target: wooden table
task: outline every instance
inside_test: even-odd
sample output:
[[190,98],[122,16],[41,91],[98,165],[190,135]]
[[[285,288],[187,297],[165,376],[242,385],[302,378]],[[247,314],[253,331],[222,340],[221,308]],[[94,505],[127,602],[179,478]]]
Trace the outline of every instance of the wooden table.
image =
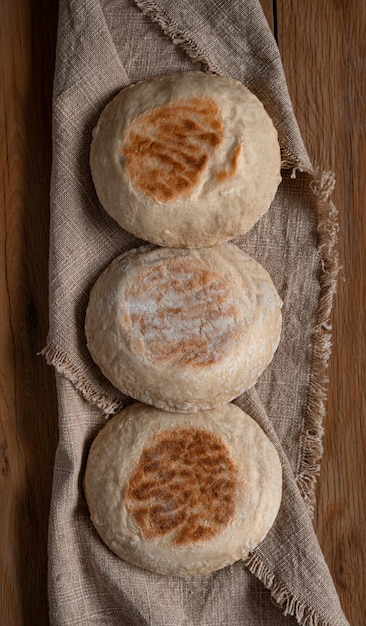
[[[57,4],[55,0],[3,0],[0,7],[1,63],[1,167],[2,177],[0,243],[1,256],[0,389],[0,481],[1,583],[0,620],[2,625],[48,624],[46,542],[54,457],[57,440],[57,404],[53,372],[37,354],[45,344],[48,325],[48,253],[49,193],[51,162],[51,98],[57,22]],[[366,524],[365,497],[366,382],[365,267],[366,202],[365,187],[366,140],[365,74],[366,66],[366,4],[359,0],[261,0],[268,20],[277,38],[294,107],[306,145],[314,162],[337,173],[337,185],[334,197],[340,216],[340,254],[343,267],[333,314],[333,355],[330,363],[328,412],[325,422],[324,454],[318,486],[318,503],[315,522],[317,533],[346,614],[353,626],[364,625]]]

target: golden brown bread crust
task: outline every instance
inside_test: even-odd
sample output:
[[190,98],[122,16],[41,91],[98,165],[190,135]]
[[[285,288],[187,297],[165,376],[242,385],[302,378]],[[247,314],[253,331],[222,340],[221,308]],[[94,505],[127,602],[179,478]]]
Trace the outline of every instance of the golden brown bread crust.
[[281,465],[275,449],[258,425],[234,404],[228,404],[218,409],[191,414],[171,414],[136,402],[112,418],[94,440],[88,457],[84,483],[85,493],[93,524],[104,542],[120,557],[139,566],[162,574],[191,576],[219,569],[244,557],[264,538],[274,523],[281,502],[282,484]]
[[127,167],[132,183],[143,193],[161,202],[169,202],[183,194],[188,197],[190,192],[198,183],[212,153],[223,140],[223,126],[218,105],[211,97],[182,99],[175,105],[169,105],[155,108],[140,115],[134,120],[122,145],[122,150],[127,162]]
[[276,131],[261,102],[238,81],[200,72],[182,72],[153,78],[124,89],[106,106],[93,132],[90,156],[91,171],[99,200],[107,212],[124,228],[138,237],[161,246],[197,248],[215,245],[248,231],[270,206],[280,181],[280,151]]
[[190,427],[164,431],[155,436],[141,454],[137,467],[127,484],[125,492],[126,508],[146,538],[153,539],[171,533],[173,545],[182,546],[199,542],[214,537],[224,529],[235,514],[235,491],[237,487],[236,470],[228,448],[216,434],[201,428]]

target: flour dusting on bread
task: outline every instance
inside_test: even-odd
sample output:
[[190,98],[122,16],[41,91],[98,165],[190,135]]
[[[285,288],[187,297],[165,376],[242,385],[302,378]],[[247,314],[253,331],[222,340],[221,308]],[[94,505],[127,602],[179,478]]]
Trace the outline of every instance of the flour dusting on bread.
[[196,367],[220,360],[238,338],[243,317],[238,307],[232,285],[220,273],[209,267],[197,257],[174,257],[151,265],[140,272],[137,280],[131,284],[126,301],[121,303],[122,319],[131,348],[144,355],[149,359],[162,364],[171,362],[180,365],[191,365]]
[[87,310],[85,327],[88,346],[91,355],[106,377],[119,389],[133,398],[169,411],[196,411],[217,406],[231,400],[254,384],[275,353],[279,341],[281,328],[281,301],[269,275],[262,266],[232,244],[224,244],[212,248],[192,250],[146,247],[125,253],[113,261],[97,281],[91,292]]

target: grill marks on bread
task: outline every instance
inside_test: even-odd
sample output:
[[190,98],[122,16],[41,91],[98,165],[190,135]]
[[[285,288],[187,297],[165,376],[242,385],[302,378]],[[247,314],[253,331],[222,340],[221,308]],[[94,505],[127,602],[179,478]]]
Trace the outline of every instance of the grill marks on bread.
[[239,143],[235,148],[232,154],[230,161],[230,166],[228,169],[224,169],[217,172],[216,177],[218,183],[222,182],[225,180],[234,176],[238,166],[238,161],[241,150],[241,146]]
[[140,115],[134,120],[123,144],[123,152],[126,158],[128,170],[133,184],[143,193],[163,203],[170,202],[182,194],[188,195],[199,182],[210,157],[223,139],[223,124],[218,105],[213,98],[204,96],[185,99],[172,104],[155,108]]
[[239,335],[242,325],[242,314],[236,303],[232,287],[222,275],[210,268],[201,260],[195,257],[173,257],[143,269],[131,287],[123,307],[121,322],[128,342],[135,352],[148,358],[156,363],[198,367],[207,366],[219,361],[233,346]]
[[189,427],[166,431],[154,437],[150,445],[143,450],[137,465],[126,487],[125,498],[127,509],[146,538],[155,539],[170,534],[172,543],[179,546],[200,542],[210,539],[224,530],[235,514],[235,492],[237,484],[237,471],[227,446],[218,435],[200,428]]

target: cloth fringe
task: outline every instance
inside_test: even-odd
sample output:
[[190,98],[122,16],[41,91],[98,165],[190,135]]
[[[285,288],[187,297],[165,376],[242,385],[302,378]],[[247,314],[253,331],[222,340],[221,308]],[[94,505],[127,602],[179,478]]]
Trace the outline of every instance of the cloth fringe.
[[317,199],[317,245],[320,262],[320,292],[316,324],[313,334],[313,342],[312,363],[305,412],[304,428],[300,444],[300,450],[297,474],[297,483],[312,518],[314,514],[316,480],[320,470],[320,463],[323,451],[323,419],[326,413],[327,389],[328,378],[327,372],[332,345],[331,328],[331,312],[340,269],[338,249],[338,211],[330,199],[335,187],[335,173],[316,169],[312,175],[311,188]]
[[86,401],[91,402],[103,411],[107,415],[115,414],[124,407],[126,403],[120,398],[109,396],[97,390],[87,379],[80,368],[77,367],[66,353],[57,346],[48,338],[46,345],[39,354],[44,357],[48,364],[54,366],[55,369],[69,380],[82,395]]
[[320,471],[320,464],[323,452],[323,420],[326,414],[327,386],[328,381],[327,372],[332,347],[331,324],[331,314],[334,296],[336,292],[339,272],[341,268],[339,261],[338,244],[338,211],[330,198],[335,188],[335,174],[331,171],[323,171],[318,168],[311,170],[303,166],[293,154],[287,151],[282,152],[281,169],[292,169],[291,178],[296,178],[296,172],[305,172],[311,177],[310,188],[316,197],[317,211],[317,247],[320,263],[319,279],[320,285],[320,292],[316,324],[313,332],[311,373],[309,379],[306,404],[304,411],[304,424],[300,442],[299,460],[296,475],[296,481],[311,518],[313,518],[316,501],[315,493],[317,477]]
[[204,70],[216,74],[221,75],[221,71],[212,61],[208,61],[207,57],[195,42],[186,35],[170,17],[163,12],[153,0],[135,0],[135,4],[139,7],[143,14],[150,18],[153,22],[158,24],[162,30],[172,41],[175,45],[179,45],[194,62],[198,62],[202,64]]
[[323,618],[313,609],[293,596],[283,584],[276,579],[274,574],[269,570],[258,555],[254,552],[249,555],[244,561],[245,565],[251,573],[255,575],[270,592],[273,602],[279,606],[285,616],[289,615],[295,617],[300,626],[332,626],[329,621]]

